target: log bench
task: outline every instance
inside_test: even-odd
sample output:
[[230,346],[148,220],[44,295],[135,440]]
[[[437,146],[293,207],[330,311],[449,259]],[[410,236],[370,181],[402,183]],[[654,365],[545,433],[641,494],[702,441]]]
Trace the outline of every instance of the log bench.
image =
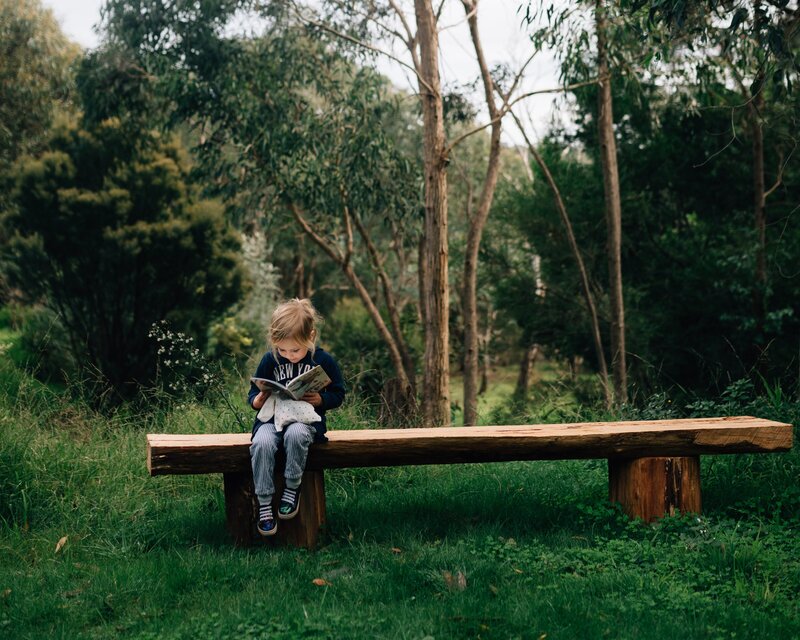
[[[699,454],[759,453],[789,451],[792,445],[792,425],[747,416],[733,417],[547,425],[460,427],[330,431],[328,443],[314,443],[309,452],[298,516],[292,520],[280,521],[278,534],[269,540],[310,548],[316,546],[319,529],[326,517],[324,482],[324,469],[340,468],[563,459],[608,459],[609,498],[620,503],[627,514],[648,521],[678,511],[699,513],[701,509]],[[227,526],[236,544],[246,546],[260,539],[255,530],[256,506],[249,455],[250,434],[147,434],[147,465],[150,475],[223,473]],[[282,472],[278,470],[275,489],[280,496]]]

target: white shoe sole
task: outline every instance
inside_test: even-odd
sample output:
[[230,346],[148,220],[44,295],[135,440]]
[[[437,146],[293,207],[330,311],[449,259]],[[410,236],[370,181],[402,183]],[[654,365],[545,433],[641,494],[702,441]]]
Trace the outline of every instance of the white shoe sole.
[[299,510],[299,505],[300,499],[298,498],[297,506],[295,510],[292,512],[288,514],[284,514],[278,513],[278,518],[282,520],[288,520],[292,519],[298,514]]

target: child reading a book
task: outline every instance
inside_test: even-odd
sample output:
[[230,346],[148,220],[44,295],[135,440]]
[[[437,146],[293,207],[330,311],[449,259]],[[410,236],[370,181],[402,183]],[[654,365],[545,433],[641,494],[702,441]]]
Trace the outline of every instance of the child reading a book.
[[[250,451],[255,489],[259,504],[258,531],[261,536],[271,536],[277,532],[277,522],[273,513],[275,455],[282,447],[286,453],[285,487],[278,509],[278,519],[292,519],[299,509],[301,482],[311,441],[326,442],[326,411],[341,406],[345,392],[341,371],[334,358],[316,345],[319,335],[318,329],[319,315],[309,300],[292,299],[279,305],[272,314],[269,337],[271,348],[263,357],[258,366],[254,377],[274,381],[286,386],[293,379],[319,365],[331,380],[321,391],[304,394],[299,401],[274,397],[277,393],[269,390],[262,391],[252,380],[248,397],[249,403],[258,413],[252,431]],[[286,420],[286,415],[295,416]],[[283,419],[275,420],[279,414]]]

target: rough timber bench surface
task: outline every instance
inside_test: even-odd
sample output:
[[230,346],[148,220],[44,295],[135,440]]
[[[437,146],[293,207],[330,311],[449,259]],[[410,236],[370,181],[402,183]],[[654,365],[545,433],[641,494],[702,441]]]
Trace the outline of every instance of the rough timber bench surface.
[[[713,418],[548,425],[461,427],[332,431],[327,434],[330,442],[312,445],[304,477],[300,512],[294,520],[281,521],[277,538],[294,545],[313,547],[325,516],[324,469],[341,468],[535,460],[608,458],[609,465],[609,496],[612,501],[620,502],[627,514],[649,520],[674,511],[700,512],[699,454],[753,453],[789,451],[792,446],[792,425],[747,416]],[[150,475],[223,473],[227,524],[236,544],[249,545],[255,538],[255,501],[249,455],[250,433],[229,434],[147,434],[147,464]]]

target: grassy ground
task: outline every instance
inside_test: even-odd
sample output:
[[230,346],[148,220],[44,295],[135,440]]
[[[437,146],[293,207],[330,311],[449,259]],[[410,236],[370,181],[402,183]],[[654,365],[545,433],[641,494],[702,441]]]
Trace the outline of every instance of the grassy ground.
[[[0,637],[7,638],[409,638],[800,638],[800,587],[798,453],[703,458],[704,517],[670,518],[650,526],[629,522],[606,503],[606,470],[604,461],[543,462],[328,471],[328,520],[320,550],[233,549],[226,536],[220,476],[148,477],[144,462],[144,433],[151,431],[193,432],[237,429],[224,408],[191,405],[145,415],[119,414],[109,419],[49,391],[0,360]],[[353,406],[331,415],[333,429],[363,421]],[[796,404],[781,401],[768,416],[796,421],[800,412]]]

